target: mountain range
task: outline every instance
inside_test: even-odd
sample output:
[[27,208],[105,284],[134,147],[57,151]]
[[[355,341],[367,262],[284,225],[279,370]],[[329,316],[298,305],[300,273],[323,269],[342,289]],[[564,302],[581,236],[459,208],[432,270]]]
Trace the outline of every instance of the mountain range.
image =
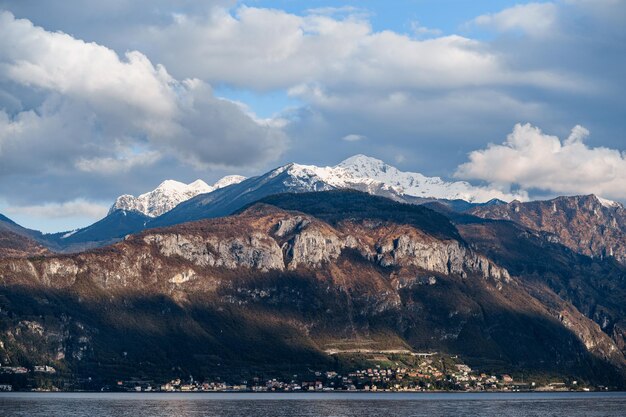
[[397,201],[419,204],[436,200],[457,210],[482,205],[504,204],[500,198],[511,199],[515,197],[504,194],[498,190],[473,186],[465,182],[447,182],[437,177],[427,177],[417,173],[403,172],[377,159],[358,154],[332,167],[321,167],[291,163],[277,168],[257,177],[247,178],[235,175],[225,177],[210,186],[200,179],[188,184],[172,180],[163,181],[156,189],[138,196],[124,195],[117,198],[106,217],[87,227],[76,230],[43,235],[35,230],[23,233],[53,251],[70,253],[111,244],[122,239],[127,235],[147,229],[207,218],[213,218],[228,215],[245,206],[266,196],[278,193],[293,193],[342,189],[354,189],[390,198]]
[[182,202],[187,200],[200,194],[205,194],[240,182],[246,179],[244,176],[233,175],[222,178],[211,186],[199,179],[189,184],[185,184],[174,180],[167,180],[161,183],[155,190],[142,194],[137,197],[130,195],[123,195],[117,198],[115,202],[109,211],[109,215],[118,210],[133,211],[141,213],[149,217],[157,217],[172,209]]
[[166,182],[150,193],[118,199],[107,216],[86,229],[49,235],[26,229],[0,216],[0,362],[15,365],[52,364],[65,375],[102,381],[125,377],[170,377],[174,368],[180,374],[198,373],[223,378],[237,374],[246,378],[269,371],[289,374],[302,369],[340,368],[349,366],[324,352],[345,348],[398,349],[445,352],[462,356],[471,366],[489,372],[513,372],[573,379],[626,388],[626,227],[624,206],[590,195],[525,202],[461,182],[453,183],[401,171],[374,159],[358,155],[330,168],[289,164],[253,178],[232,177],[226,186]]

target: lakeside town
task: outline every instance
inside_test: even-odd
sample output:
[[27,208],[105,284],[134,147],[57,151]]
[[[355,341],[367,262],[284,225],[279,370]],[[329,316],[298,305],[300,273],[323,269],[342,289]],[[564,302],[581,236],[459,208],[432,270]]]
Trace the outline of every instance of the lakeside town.
[[[509,374],[494,374],[477,371],[465,364],[460,362],[457,356],[446,356],[433,353],[427,353],[413,358],[414,366],[408,366],[402,361],[385,361],[387,365],[379,364],[342,373],[333,370],[323,371],[310,370],[302,375],[295,374],[288,378],[269,378],[257,377],[232,383],[216,378],[215,380],[197,379],[190,375],[185,378],[179,377],[163,382],[133,378],[115,381],[113,384],[101,386],[100,391],[133,392],[333,392],[337,391],[360,392],[435,392],[446,391],[469,392],[520,392],[597,391],[610,390],[604,386],[588,386],[576,380],[532,379],[514,378]],[[0,376],[15,375],[37,375],[42,377],[55,375],[56,371],[53,367],[46,365],[39,365],[30,369],[20,366],[16,367],[0,366]],[[72,391],[77,389],[70,386],[58,386],[49,383],[31,387],[30,391]],[[12,384],[0,383],[0,391],[14,391]]]

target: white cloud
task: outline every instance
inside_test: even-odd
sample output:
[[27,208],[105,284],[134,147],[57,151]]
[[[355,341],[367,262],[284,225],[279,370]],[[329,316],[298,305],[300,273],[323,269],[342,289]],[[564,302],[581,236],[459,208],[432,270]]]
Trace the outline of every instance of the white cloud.
[[[42,100],[39,106],[12,114],[0,109],[0,173],[10,171],[12,165],[18,170],[46,172],[46,168],[71,171],[75,169],[105,172],[106,166],[130,169],[139,162],[144,165],[159,160],[153,156],[158,152],[177,156],[182,163],[198,167],[258,165],[278,158],[285,149],[287,138],[277,125],[257,122],[232,103],[215,98],[209,85],[197,79],[175,80],[162,65],[154,65],[142,52],[128,51],[122,59],[113,51],[101,45],[84,42],[66,34],[49,32],[23,19],[15,19],[11,13],[0,11],[0,80],[41,95]],[[131,159],[119,149],[144,148],[148,154],[135,156]]]
[[[366,86],[371,90],[429,89],[508,85],[526,85],[560,89],[575,84],[566,74],[540,70],[526,72],[513,69],[484,43],[456,35],[435,37],[430,39],[418,39],[391,31],[373,31],[369,22],[357,14],[342,18],[316,13],[301,16],[274,9],[265,9],[241,6],[232,15],[228,10],[216,9],[207,16],[194,16],[182,15],[169,25],[136,30],[132,37],[139,43],[146,46],[148,55],[157,57],[175,74],[200,78],[213,82],[223,82],[242,88],[265,90],[288,88],[303,84],[322,83],[325,87],[340,91],[361,89]],[[417,26],[421,34],[436,35],[435,30]]]
[[162,129],[161,120],[170,120],[176,111],[175,94],[173,90],[174,82],[162,66],[154,67],[145,55],[135,51],[127,52],[124,60],[120,60],[115,52],[103,46],[93,43],[87,43],[62,33],[53,33],[34,26],[30,21],[22,19],[16,20],[9,12],[1,12],[0,17],[0,66],[2,76],[14,82],[26,86],[43,89],[83,100],[100,113],[111,115],[118,119],[123,119],[122,115],[131,112],[143,129]]
[[[192,179],[215,175],[217,163],[239,166],[234,170],[250,176],[278,162],[294,161],[321,164],[334,162],[338,154],[348,156],[356,150],[391,161],[400,154],[399,163],[431,175],[449,176],[471,150],[484,148],[485,138],[503,137],[518,120],[526,120],[552,131],[583,121],[594,133],[596,142],[615,149],[623,146],[626,56],[626,8],[622,0],[553,0],[550,5],[524,5],[480,18],[487,27],[472,22],[464,36],[441,36],[415,23],[416,33],[402,34],[391,30],[375,31],[362,10],[348,8],[305,11],[299,14],[276,10],[237,6],[234,0],[195,2],[183,0],[117,0],[87,5],[77,0],[0,0],[0,5],[46,29],[10,22],[0,28],[0,81],[0,192],[17,204],[66,198],[143,192],[166,177]],[[264,110],[255,92],[288,92],[301,106],[263,121],[253,111]],[[215,98],[208,83],[246,93],[239,97],[251,97],[250,108]],[[473,38],[473,31],[484,27],[503,33],[490,39]],[[107,75],[137,74],[142,82],[130,83]],[[351,142],[338,139],[355,132],[368,136],[366,141]],[[41,45],[64,52],[57,56],[42,51]],[[161,158],[135,155],[137,147],[142,153],[157,152]],[[24,29],[24,41],[8,35]],[[85,66],[84,72],[73,69],[72,62]],[[298,141],[287,141],[283,131]],[[73,35],[54,34],[58,29]],[[26,42],[34,36],[42,42]]]
[[469,161],[459,166],[455,175],[459,178],[485,181],[502,189],[517,185],[526,190],[536,189],[556,194],[596,194],[603,197],[621,200],[626,200],[626,152],[604,147],[589,147],[583,141],[590,132],[579,125],[573,128],[569,137],[562,141],[557,137],[543,133],[540,129],[529,124],[517,124],[502,145],[489,145],[486,149],[474,151],[469,154]]
[[551,30],[557,18],[557,14],[558,10],[556,5],[552,3],[530,3],[526,4],[520,4],[503,10],[497,13],[481,15],[475,18],[472,23],[478,26],[489,27],[501,32],[514,31],[522,31],[527,34],[532,35],[539,35],[544,34]]

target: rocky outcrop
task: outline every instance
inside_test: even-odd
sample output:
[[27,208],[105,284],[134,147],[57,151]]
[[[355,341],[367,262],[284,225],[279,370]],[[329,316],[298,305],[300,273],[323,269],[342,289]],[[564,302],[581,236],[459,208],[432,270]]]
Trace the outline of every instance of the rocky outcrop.
[[403,233],[405,234],[387,236],[376,244],[377,258],[382,266],[393,266],[398,265],[402,266],[411,265],[429,271],[437,272],[446,275],[452,274],[467,277],[468,273],[478,274],[484,278],[491,278],[498,280],[510,281],[510,276],[507,270],[496,265],[485,257],[474,252],[457,241],[441,241],[430,239],[419,239],[412,233]]
[[224,268],[228,269],[249,268],[265,271],[273,269],[282,269],[284,265],[281,249],[274,240],[266,235],[257,232],[247,235],[222,238],[211,236],[200,237],[196,236],[186,236],[178,234],[162,234],[148,235],[143,238],[146,243],[156,246],[160,254],[168,257],[177,256],[189,261],[195,265],[205,268]]
[[4,282],[33,282],[57,288],[72,286],[82,276],[87,276],[103,288],[146,288],[170,291],[182,285],[194,285],[207,288],[215,288],[202,278],[219,276],[222,270],[241,271],[246,270],[262,272],[275,271],[316,270],[333,266],[348,249],[356,252],[373,265],[389,268],[413,267],[443,275],[460,277],[477,276],[507,282],[510,278],[507,271],[455,240],[441,240],[408,225],[378,225],[374,230],[369,222],[345,222],[332,226],[311,216],[271,208],[263,210],[254,207],[232,219],[226,228],[221,219],[200,222],[201,227],[184,226],[146,232],[142,235],[132,236],[108,249],[71,255],[53,256],[36,260],[15,260],[0,265],[0,279]]

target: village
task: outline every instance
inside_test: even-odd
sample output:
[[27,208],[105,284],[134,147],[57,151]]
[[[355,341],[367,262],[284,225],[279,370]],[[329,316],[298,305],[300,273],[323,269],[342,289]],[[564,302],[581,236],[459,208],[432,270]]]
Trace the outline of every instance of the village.
[[[575,380],[526,379],[522,378],[514,379],[510,374],[494,374],[476,371],[460,361],[458,357],[433,353],[427,354],[391,355],[380,358],[380,352],[369,352],[369,359],[387,359],[378,363],[370,361],[371,365],[341,373],[333,370],[323,371],[309,370],[305,373],[292,375],[287,378],[257,377],[232,383],[218,378],[214,380],[196,379],[192,376],[184,378],[178,377],[164,383],[136,378],[116,381],[112,384],[98,388],[92,385],[88,390],[128,392],[333,392],[337,391],[350,392],[440,392],[445,391],[478,392],[579,391],[589,391],[606,390],[606,387],[589,387]],[[55,368],[45,365],[40,365],[30,369],[23,367],[0,367],[0,375],[15,374],[49,376],[55,374]],[[49,384],[43,386],[30,388],[38,391],[84,390],[77,386],[66,385],[62,387]],[[11,391],[13,387],[6,383],[0,383],[0,391]]]
[[[591,391],[608,390],[604,386],[590,387],[576,380],[560,380],[540,378],[515,378],[505,373],[487,373],[474,370],[460,360],[458,356],[435,353],[415,353],[407,351],[378,351],[360,350],[356,351],[328,351],[330,355],[341,356],[343,360],[355,360],[369,365],[341,373],[333,370],[322,371],[310,370],[301,374],[294,374],[289,377],[255,377],[235,383],[225,381],[219,378],[212,380],[208,378],[196,379],[190,375],[186,378],[178,377],[165,382],[137,378],[121,379],[98,388],[91,383],[89,388],[83,385],[66,383],[59,387],[45,378],[56,374],[55,368],[47,365],[36,365],[31,369],[21,366],[0,366],[0,378],[13,375],[37,377],[39,381],[46,381],[45,385],[33,386],[29,390],[44,391],[73,391],[90,390],[126,392],[331,392],[335,391],[360,392],[435,392],[450,391],[473,392],[526,392]],[[0,381],[0,391],[11,391],[15,388],[9,383]]]

